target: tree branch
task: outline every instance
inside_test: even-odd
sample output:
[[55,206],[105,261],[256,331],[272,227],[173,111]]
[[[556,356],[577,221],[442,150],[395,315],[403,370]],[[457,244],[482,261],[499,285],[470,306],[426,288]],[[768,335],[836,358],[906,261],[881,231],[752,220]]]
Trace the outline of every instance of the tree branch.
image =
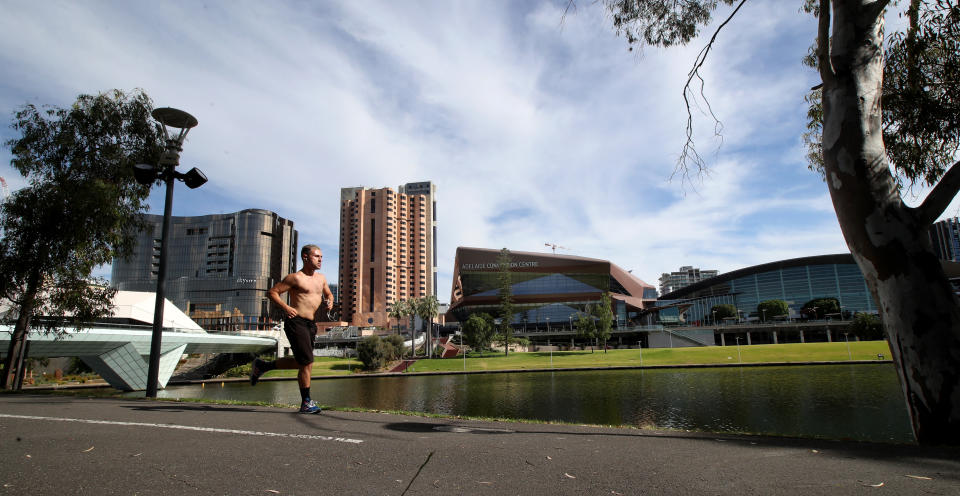
[[817,55],[819,72],[823,83],[832,83],[835,78],[830,59],[830,38],[831,6],[829,0],[820,0],[818,20]]
[[950,167],[920,206],[916,208],[917,216],[920,222],[924,224],[932,224],[935,219],[941,215],[960,190],[960,160]]
[[704,93],[705,82],[698,72],[704,64],[708,55],[720,32],[733,18],[747,1],[741,0],[737,6],[716,30],[707,45],[700,51],[691,70],[688,74],[688,78],[683,88],[683,96],[687,112],[686,135],[686,140],[671,179],[675,175],[680,172],[684,180],[689,177],[689,163],[695,166],[699,175],[706,169],[704,161],[695,148],[693,137],[693,120],[689,95],[694,78],[700,81],[700,96],[706,105],[708,113],[715,120],[715,136],[719,136],[722,129],[722,124],[714,113]]

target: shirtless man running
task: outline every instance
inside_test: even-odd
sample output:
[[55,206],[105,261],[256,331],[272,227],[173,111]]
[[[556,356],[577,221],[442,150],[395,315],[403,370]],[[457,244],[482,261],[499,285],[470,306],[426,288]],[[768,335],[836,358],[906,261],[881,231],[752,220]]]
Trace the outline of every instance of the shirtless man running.
[[[310,388],[313,360],[313,345],[317,330],[315,321],[320,315],[321,306],[325,306],[325,312],[333,308],[333,296],[324,275],[319,272],[322,261],[322,251],[316,245],[305,245],[301,250],[303,268],[299,271],[288,275],[268,291],[268,297],[275,303],[282,308],[286,316],[284,323],[284,330],[292,348],[293,357],[283,357],[271,363],[257,358],[252,363],[250,377],[251,385],[256,385],[263,373],[275,369],[298,369],[298,382],[302,399],[299,413],[319,413],[322,409],[310,398]],[[280,295],[289,291],[290,306],[281,300]]]

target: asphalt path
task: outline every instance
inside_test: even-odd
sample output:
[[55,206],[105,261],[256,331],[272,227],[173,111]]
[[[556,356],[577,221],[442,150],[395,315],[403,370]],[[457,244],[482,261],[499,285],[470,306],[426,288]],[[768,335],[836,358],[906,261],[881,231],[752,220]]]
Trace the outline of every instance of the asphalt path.
[[0,394],[0,494],[208,494],[293,495],[329,494],[386,495],[558,495],[717,494],[890,495],[933,494],[960,495],[960,449],[705,434],[599,427],[442,419],[375,413],[326,411],[319,415],[301,415],[292,409],[138,400],[98,399],[50,395]]

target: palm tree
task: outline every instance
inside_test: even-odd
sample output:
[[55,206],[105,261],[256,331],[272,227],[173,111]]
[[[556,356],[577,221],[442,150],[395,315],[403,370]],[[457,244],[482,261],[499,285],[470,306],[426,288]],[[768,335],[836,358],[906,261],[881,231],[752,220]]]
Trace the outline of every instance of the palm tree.
[[398,300],[391,305],[388,313],[388,317],[396,320],[396,332],[399,336],[400,330],[400,319],[407,315],[407,308],[408,306],[406,300]]
[[426,329],[427,337],[425,350],[430,357],[432,350],[432,320],[438,315],[439,303],[435,296],[430,295],[416,300],[414,306],[416,315],[420,317],[426,324]]

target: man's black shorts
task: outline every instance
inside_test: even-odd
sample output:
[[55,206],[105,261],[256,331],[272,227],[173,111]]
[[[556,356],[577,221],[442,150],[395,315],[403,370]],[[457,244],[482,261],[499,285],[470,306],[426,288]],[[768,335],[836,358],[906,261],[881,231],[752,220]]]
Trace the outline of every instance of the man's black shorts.
[[292,349],[294,358],[301,366],[310,364],[314,362],[313,347],[314,340],[317,333],[317,326],[312,320],[300,317],[287,318],[284,322],[284,330]]

